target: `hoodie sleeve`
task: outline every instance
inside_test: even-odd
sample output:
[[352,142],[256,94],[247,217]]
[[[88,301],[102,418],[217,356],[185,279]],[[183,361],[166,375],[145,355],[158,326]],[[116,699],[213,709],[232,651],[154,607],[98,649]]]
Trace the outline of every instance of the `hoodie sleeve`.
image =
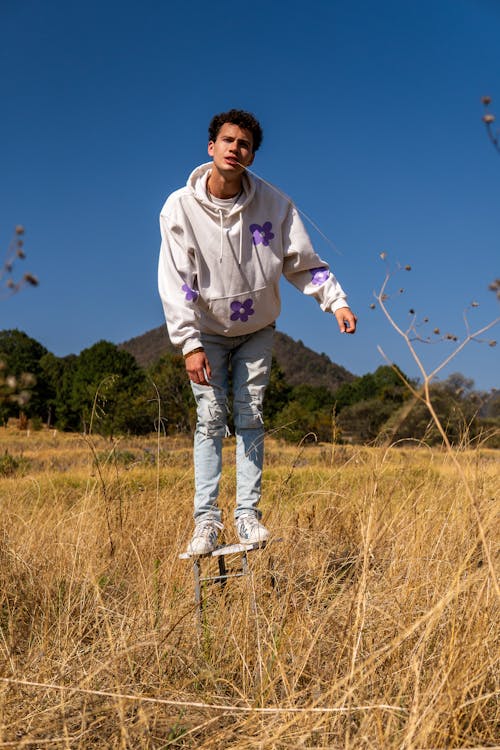
[[326,263],[316,254],[297,210],[291,203],[283,227],[283,245],[284,249],[283,272],[288,281],[298,288],[301,292],[315,298],[323,311],[334,313],[338,309],[348,306],[346,295],[344,291]]
[[200,346],[199,325],[199,311],[197,303],[199,297],[194,259],[194,253],[190,248],[185,229],[180,221],[176,221],[175,216],[176,211],[171,209],[168,200],[160,216],[161,243],[158,272],[158,285],[170,338],[174,345],[181,348],[184,354]]

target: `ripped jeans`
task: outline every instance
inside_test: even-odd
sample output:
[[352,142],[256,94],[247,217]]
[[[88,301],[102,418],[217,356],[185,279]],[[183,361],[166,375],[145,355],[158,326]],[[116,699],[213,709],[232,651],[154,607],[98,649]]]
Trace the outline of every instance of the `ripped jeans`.
[[270,325],[254,333],[236,337],[202,334],[201,340],[210,364],[212,373],[209,387],[190,382],[197,405],[197,424],[194,440],[195,491],[194,504],[194,517],[196,522],[207,516],[221,522],[221,513],[217,504],[222,466],[222,438],[228,433],[227,426],[229,371],[231,366],[233,401],[233,418],[236,436],[236,471],[237,485],[235,519],[244,512],[255,512],[260,519],[261,514],[257,507],[261,494],[261,485],[264,451],[263,398],[269,379],[271,367],[274,326]]

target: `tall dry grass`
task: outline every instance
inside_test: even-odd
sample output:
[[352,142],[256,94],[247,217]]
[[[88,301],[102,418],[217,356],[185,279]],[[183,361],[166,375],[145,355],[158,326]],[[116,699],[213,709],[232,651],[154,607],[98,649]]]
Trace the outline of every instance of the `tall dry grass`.
[[[192,479],[190,444],[182,440],[162,439],[159,454],[156,439],[109,442],[41,432],[28,436],[4,430],[0,432],[0,455],[7,449],[17,462],[1,480],[0,581],[0,748],[279,748],[472,748],[500,746],[498,604],[491,563],[498,566],[498,453],[479,449],[450,453],[419,447],[381,449],[312,445],[298,449],[268,442],[262,507],[266,524],[283,540],[249,556],[253,575],[206,588],[201,630],[198,634],[190,563],[177,559],[191,533]],[[235,485],[232,441],[228,439],[221,497],[226,522],[225,541],[234,539],[231,516]]]

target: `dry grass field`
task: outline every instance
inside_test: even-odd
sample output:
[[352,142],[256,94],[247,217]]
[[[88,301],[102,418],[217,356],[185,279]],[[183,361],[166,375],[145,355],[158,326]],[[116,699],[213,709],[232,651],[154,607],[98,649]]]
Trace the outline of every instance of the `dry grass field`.
[[[285,750],[289,748],[396,749],[500,747],[500,670],[498,582],[499,454],[479,448],[451,453],[411,445],[389,449],[315,445],[292,447],[268,440],[263,501],[264,521],[281,540],[249,555],[252,575],[205,587],[203,616],[199,630],[190,561],[179,560],[192,530],[192,478],[190,442],[179,438],[125,439],[117,442],[49,432],[24,433],[4,429],[0,431],[0,748],[221,748]],[[233,441],[228,439],[222,491],[226,542],[234,539],[231,512],[234,489]]]

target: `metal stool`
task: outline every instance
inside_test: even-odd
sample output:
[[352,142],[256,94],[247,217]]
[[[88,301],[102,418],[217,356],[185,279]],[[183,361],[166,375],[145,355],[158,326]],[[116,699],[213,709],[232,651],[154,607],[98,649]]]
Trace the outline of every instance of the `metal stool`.
[[[203,610],[203,600],[201,592],[201,584],[205,582],[210,583],[219,583],[223,589],[229,578],[238,578],[249,574],[248,558],[247,557],[248,553],[256,550],[265,548],[271,542],[267,540],[251,544],[244,544],[238,543],[218,546],[213,551],[203,555],[191,556],[186,552],[179,555],[179,559],[192,559],[195,594],[195,601],[197,606],[199,618],[199,626],[201,626]],[[201,571],[201,560],[207,558],[217,558],[219,571],[219,575],[212,575],[202,576]],[[240,563],[241,567],[235,571],[228,571],[226,565],[226,556],[237,554],[240,556]],[[281,539],[274,539],[273,542],[281,541]],[[251,602],[254,609],[255,609],[255,602]]]

